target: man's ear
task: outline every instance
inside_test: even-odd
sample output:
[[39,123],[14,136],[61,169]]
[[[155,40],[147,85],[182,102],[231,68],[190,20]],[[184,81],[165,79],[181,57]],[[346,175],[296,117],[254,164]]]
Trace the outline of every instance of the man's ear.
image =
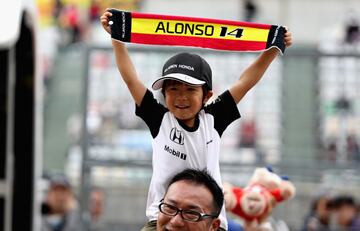
[[219,218],[215,218],[215,220],[214,218],[211,224],[211,230],[216,231],[219,229],[220,225],[221,222]]
[[203,100],[203,104],[206,104],[208,100],[212,97],[213,93],[214,92],[210,90],[210,92],[209,90],[205,96],[204,94]]

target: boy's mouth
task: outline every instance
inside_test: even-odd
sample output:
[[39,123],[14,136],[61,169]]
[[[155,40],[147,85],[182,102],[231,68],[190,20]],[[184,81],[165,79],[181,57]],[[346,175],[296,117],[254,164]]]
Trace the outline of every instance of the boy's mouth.
[[175,107],[179,109],[185,109],[189,108],[189,106],[183,105],[176,105]]

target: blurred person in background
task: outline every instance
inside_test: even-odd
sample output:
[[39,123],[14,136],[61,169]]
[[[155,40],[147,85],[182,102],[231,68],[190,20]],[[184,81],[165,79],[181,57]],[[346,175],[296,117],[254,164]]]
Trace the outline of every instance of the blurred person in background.
[[60,21],[60,26],[64,31],[67,34],[68,38],[64,38],[64,40],[66,40],[64,45],[67,45],[73,43],[79,42],[81,39],[81,29],[80,11],[77,5],[73,3],[62,8],[59,19]]
[[314,198],[311,204],[310,212],[309,213],[305,218],[301,231],[325,231],[329,230],[330,226],[330,219],[332,204],[330,196],[326,193],[322,192]]
[[245,0],[244,3],[244,12],[245,16],[244,17],[244,21],[249,22],[253,22],[255,18],[257,15],[258,7],[253,0]]
[[344,40],[345,44],[350,45],[355,45],[359,44],[360,40],[360,23],[357,17],[357,13],[354,11],[349,11],[347,20],[345,24],[345,36]]
[[100,0],[92,0],[89,8],[89,19],[91,23],[98,23],[98,20],[102,12],[101,11]]
[[78,207],[78,204],[76,199],[72,188],[69,182],[65,176],[61,175],[55,175],[50,180],[50,184],[49,188],[42,205],[42,218],[41,231],[83,231],[84,227]]
[[255,148],[256,146],[257,139],[258,135],[258,131],[257,127],[256,122],[253,118],[249,118],[242,121],[240,127],[240,138],[239,147],[250,148]]
[[215,231],[219,229],[220,225],[219,215],[224,202],[224,196],[222,190],[214,179],[207,170],[185,169],[177,174],[171,179],[165,192],[164,198],[160,201],[159,208],[160,213],[158,214],[157,225],[157,231],[174,230]]
[[339,195],[334,198],[332,202],[334,217],[333,215],[334,221],[334,230],[349,231],[359,231],[360,229],[360,224],[359,207],[354,197],[349,195]]
[[101,225],[100,219],[104,212],[105,196],[105,192],[100,188],[96,187],[91,190],[90,195],[90,204],[89,208],[91,220],[91,230],[101,230],[102,226]]
[[346,138],[346,142],[347,158],[350,162],[355,161],[360,161],[360,147],[357,141],[355,134],[349,134]]
[[64,6],[63,2],[61,1],[63,0],[55,0],[53,12],[53,16],[55,20],[56,18],[56,23],[61,14],[63,10]]
[[328,161],[332,163],[335,163],[338,155],[338,149],[335,138],[334,140],[333,138],[326,147],[325,150],[323,159]]

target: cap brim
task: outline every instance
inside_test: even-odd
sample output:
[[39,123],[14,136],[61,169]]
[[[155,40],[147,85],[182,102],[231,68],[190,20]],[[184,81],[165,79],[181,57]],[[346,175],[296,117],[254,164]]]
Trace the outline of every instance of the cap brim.
[[202,81],[188,75],[177,73],[171,73],[156,80],[152,85],[152,89],[155,90],[161,89],[163,85],[164,80],[174,80],[182,82],[190,85],[199,86],[203,85],[207,82],[203,81]]

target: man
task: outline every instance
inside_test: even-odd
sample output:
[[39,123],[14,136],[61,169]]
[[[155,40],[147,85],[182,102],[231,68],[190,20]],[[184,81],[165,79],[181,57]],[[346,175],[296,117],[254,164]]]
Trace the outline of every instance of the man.
[[42,219],[42,226],[41,231],[79,231],[84,230],[84,228],[78,208],[76,199],[71,186],[68,180],[64,176],[60,175],[54,175],[50,181],[50,186],[43,204],[42,209],[43,214]]
[[171,179],[164,196],[159,205],[160,212],[158,216],[157,225],[157,231],[171,230],[204,231],[214,231],[219,230],[220,222],[219,216],[224,200],[223,192],[211,175],[205,170],[186,169],[175,175],[172,179]]
[[358,208],[358,206],[353,196],[347,195],[339,195],[333,199],[332,205],[333,207],[334,216],[336,220],[336,230],[356,231],[360,231],[360,218]]

